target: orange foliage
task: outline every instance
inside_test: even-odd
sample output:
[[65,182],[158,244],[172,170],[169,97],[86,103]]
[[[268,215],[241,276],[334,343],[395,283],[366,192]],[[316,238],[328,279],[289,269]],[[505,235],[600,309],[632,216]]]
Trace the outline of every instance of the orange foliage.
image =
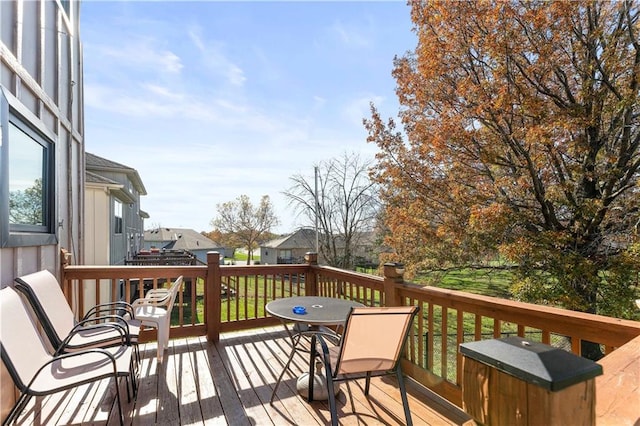
[[[531,1],[419,1],[409,3],[418,42],[415,52],[396,58],[393,75],[396,80],[402,132],[391,119],[385,123],[373,105],[371,118],[365,122],[370,138],[380,149],[373,177],[382,185],[389,236],[386,241],[404,262],[417,268],[448,264],[462,264],[503,247],[516,261],[522,250],[513,251],[514,244],[544,248],[549,235],[561,235],[562,248],[553,248],[553,253],[569,250],[594,261],[604,252],[615,253],[622,245],[611,246],[610,235],[624,233],[632,240],[640,209],[639,174],[640,117],[639,96],[640,56],[638,4],[632,1],[604,2]],[[619,211],[631,214],[622,221]]]

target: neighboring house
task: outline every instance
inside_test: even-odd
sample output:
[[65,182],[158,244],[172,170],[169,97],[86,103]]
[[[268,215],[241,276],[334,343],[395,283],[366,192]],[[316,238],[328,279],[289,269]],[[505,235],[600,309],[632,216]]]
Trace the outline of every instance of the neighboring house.
[[222,255],[225,251],[224,247],[192,229],[180,228],[158,228],[144,231],[144,241],[143,248],[146,250],[158,249],[173,250],[185,250],[195,255],[199,262],[206,264],[206,259],[208,251],[217,251]]
[[315,251],[315,245],[316,237],[315,230],[307,228],[300,228],[292,234],[263,243],[260,247],[260,259],[262,264],[280,264],[301,263],[305,262],[304,257],[306,253]]
[[82,48],[79,33],[79,1],[38,0],[34,1],[0,1],[0,267],[0,285],[9,285],[16,277],[43,269],[49,270],[60,278],[61,248],[66,249],[71,254],[73,263],[84,263],[83,216],[85,167],[84,148],[83,65]]
[[354,262],[356,266],[374,268],[379,265],[380,254],[388,250],[388,248],[382,246],[377,239],[377,234],[374,232],[362,232],[355,236],[356,240],[353,249]]
[[85,264],[104,265],[122,265],[142,249],[143,245],[144,219],[150,216],[140,208],[140,196],[148,194],[138,173],[135,169],[86,152],[85,205]]
[[[315,230],[308,228],[300,228],[294,233],[265,243],[260,246],[261,263],[266,264],[305,263],[304,257],[307,252],[314,252],[316,242]],[[376,243],[374,233],[368,232],[354,235],[353,254],[356,265],[373,267],[378,265],[379,249]],[[336,240],[337,248],[344,247],[344,241]],[[318,262],[323,263],[320,252],[318,254]]]

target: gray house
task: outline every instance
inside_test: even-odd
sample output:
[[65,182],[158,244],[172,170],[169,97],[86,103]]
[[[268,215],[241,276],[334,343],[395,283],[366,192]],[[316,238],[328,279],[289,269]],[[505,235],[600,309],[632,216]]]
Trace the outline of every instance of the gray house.
[[135,169],[90,153],[86,153],[85,196],[85,264],[104,264],[119,265],[132,258],[142,247],[144,220],[150,216],[140,208],[140,196],[148,194],[138,173]]
[[263,243],[260,247],[260,256],[262,264],[277,264],[304,263],[304,257],[307,252],[315,251],[315,230],[308,228],[301,228],[292,234],[288,235]]
[[194,230],[185,228],[158,228],[144,231],[144,238],[143,249],[148,250],[185,250],[196,256],[199,262],[206,264],[206,256],[208,251],[217,251],[224,255],[225,251],[224,247]]
[[[300,228],[294,233],[266,242],[260,246],[261,261],[265,264],[273,264],[304,263],[304,257],[306,253],[315,251],[315,244],[316,238],[314,229],[306,228]],[[383,249],[377,244],[374,232],[363,232],[355,235],[352,248],[355,263],[359,266],[373,267],[377,267],[379,260],[379,255]],[[344,240],[338,238],[336,242],[338,249],[345,248]],[[318,262],[323,264],[322,254],[318,253]]]

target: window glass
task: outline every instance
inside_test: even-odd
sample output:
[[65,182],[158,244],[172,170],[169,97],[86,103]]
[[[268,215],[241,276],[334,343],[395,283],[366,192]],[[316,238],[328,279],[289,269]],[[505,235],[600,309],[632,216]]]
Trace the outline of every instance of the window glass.
[[57,243],[55,184],[55,144],[56,136],[0,84],[0,247],[12,247],[49,245]]
[[122,234],[123,230],[122,206],[122,203],[118,200],[113,200],[115,201],[114,206],[114,233],[117,234]]
[[17,127],[14,123],[10,122],[9,127],[9,189],[9,225],[45,226],[45,195],[43,191],[43,181],[45,177],[45,147],[40,144],[27,134]]

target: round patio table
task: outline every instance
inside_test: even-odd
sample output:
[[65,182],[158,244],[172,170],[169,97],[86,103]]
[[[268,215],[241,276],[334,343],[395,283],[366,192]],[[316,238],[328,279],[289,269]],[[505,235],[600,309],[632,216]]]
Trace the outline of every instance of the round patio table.
[[[265,307],[267,312],[285,322],[293,322],[319,326],[339,325],[343,324],[352,307],[363,307],[361,303],[349,300],[328,297],[312,296],[300,296],[296,297],[281,298],[271,301]],[[295,313],[293,309],[297,307],[303,307],[306,313]]]
[[[337,341],[340,336],[327,326],[343,326],[352,307],[364,307],[361,303],[350,300],[317,296],[299,296],[276,299],[266,304],[265,308],[268,313],[280,319],[291,340],[292,349],[288,359],[274,387],[270,401],[272,404],[277,389],[295,354],[302,336],[320,333],[328,336]],[[288,323],[295,323],[289,328]],[[300,308],[304,308],[301,312]]]

